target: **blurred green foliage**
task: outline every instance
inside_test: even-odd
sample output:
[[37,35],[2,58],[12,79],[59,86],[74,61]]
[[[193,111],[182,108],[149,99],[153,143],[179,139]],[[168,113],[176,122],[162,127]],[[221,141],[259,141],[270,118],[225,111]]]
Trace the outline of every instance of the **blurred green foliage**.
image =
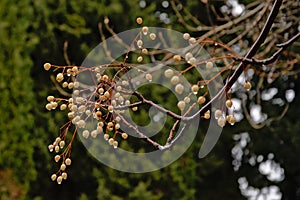
[[[179,31],[184,31],[183,27],[176,23],[166,25],[155,16],[155,12],[159,10],[164,11],[159,1],[146,1],[147,5],[144,9],[140,7],[139,0],[127,1],[116,0],[108,1],[86,1],[82,0],[72,1],[38,0],[34,1],[26,0],[18,1],[0,0],[0,7],[0,146],[0,199],[33,199],[37,200],[70,199],[111,199],[115,200],[124,199],[142,200],[147,199],[153,200],[160,199],[211,199],[243,199],[239,190],[237,180],[244,172],[234,172],[231,162],[231,149],[234,144],[231,136],[239,131],[251,130],[247,124],[237,128],[226,128],[220,140],[214,150],[205,159],[199,160],[197,154],[202,142],[207,124],[203,123],[200,128],[196,140],[190,148],[180,159],[169,166],[158,171],[142,174],[132,174],[119,172],[102,165],[89,156],[80,142],[76,141],[72,153],[73,163],[70,169],[68,180],[60,186],[50,180],[50,175],[57,167],[46,147],[55,138],[59,130],[59,126],[63,124],[66,119],[62,113],[50,113],[45,111],[46,96],[50,94],[57,95],[57,92],[47,73],[43,71],[42,64],[48,62],[63,65],[65,61],[63,55],[63,45],[66,40],[69,44],[68,53],[72,63],[79,65],[90,50],[100,42],[100,38],[97,24],[102,22],[105,16],[109,17],[111,25],[117,33],[128,29],[137,27],[135,20],[137,16],[143,16],[145,25],[152,26],[172,27]],[[283,163],[286,173],[286,181],[278,184],[282,189],[288,193],[287,188],[300,186],[298,165],[294,164],[299,153],[299,125],[294,107],[282,123],[270,128],[264,129],[263,133],[252,132],[254,152],[261,153],[265,146],[270,146],[270,151],[279,146],[276,152],[279,161]],[[204,4],[193,1],[187,1],[183,5],[198,17],[205,17],[205,12],[198,12],[197,8],[205,8]],[[143,113],[139,120],[143,121],[146,117]],[[153,90],[152,94],[163,92]],[[111,35],[105,31],[106,36]],[[170,8],[164,10],[169,12]]]

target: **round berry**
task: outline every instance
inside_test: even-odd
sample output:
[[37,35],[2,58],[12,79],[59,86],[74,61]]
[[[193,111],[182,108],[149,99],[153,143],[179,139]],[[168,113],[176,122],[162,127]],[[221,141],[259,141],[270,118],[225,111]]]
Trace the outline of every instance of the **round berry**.
[[248,81],[247,80],[244,84],[244,88],[248,91],[251,89],[251,83]]
[[174,85],[178,84],[179,80],[179,77],[177,76],[173,76],[170,81],[172,82],[170,83]]
[[145,77],[146,79],[151,82],[152,80],[152,75],[148,73],[145,75]]
[[220,127],[224,127],[226,123],[226,119],[224,117],[220,117],[218,120],[218,124]]
[[215,119],[219,119],[222,115],[223,114],[221,110],[217,109],[215,112]]
[[193,85],[191,88],[191,89],[193,93],[193,94],[197,94],[199,89],[199,86],[197,85]]
[[175,92],[179,94],[182,94],[184,90],[184,86],[183,85],[179,83],[179,85],[178,83],[175,87]]
[[205,103],[206,99],[204,96],[199,96],[197,102],[198,100],[198,102],[200,105]]
[[227,100],[226,101],[226,106],[227,108],[231,108],[233,104],[231,100],[229,99]]
[[71,165],[71,159],[69,158],[68,157],[65,161],[66,165]]
[[151,33],[150,35],[150,39],[153,40],[157,39],[156,38],[156,34],[155,33]]
[[173,76],[174,72],[172,69],[167,69],[167,71],[166,69],[164,73],[165,77],[170,78]]
[[136,20],[137,24],[142,24],[143,23],[143,19],[140,17],[139,16]]
[[196,43],[196,39],[193,37],[192,36],[189,40],[189,42],[191,45]]
[[137,63],[138,61],[139,63],[143,61],[143,57],[141,56],[140,55],[137,59]]
[[181,60],[181,56],[179,55],[174,55],[173,58],[175,62],[180,62]]
[[59,83],[60,82],[64,79],[64,77],[62,73],[58,73],[56,77],[56,79]]
[[51,68],[51,64],[49,63],[45,63],[44,65],[44,69],[47,71]]
[[206,69],[209,70],[213,68],[213,63],[211,62],[207,62],[206,65]]
[[183,101],[179,101],[177,105],[177,106],[181,111],[184,110],[184,109],[186,105],[187,104]]
[[190,34],[188,33],[184,33],[183,36],[184,39],[186,40],[190,39]]

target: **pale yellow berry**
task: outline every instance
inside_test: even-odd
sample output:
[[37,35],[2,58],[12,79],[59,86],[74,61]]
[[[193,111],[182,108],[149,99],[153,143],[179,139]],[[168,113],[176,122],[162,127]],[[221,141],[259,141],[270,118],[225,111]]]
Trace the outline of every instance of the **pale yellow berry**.
[[233,115],[230,115],[226,116],[226,119],[229,124],[234,125],[236,123],[236,119]]
[[126,133],[122,133],[122,137],[123,139],[127,139],[128,138],[128,134]]
[[216,110],[214,116],[215,114],[215,119],[219,119],[222,115],[224,113],[220,110],[218,109]]
[[174,54],[173,59],[175,62],[180,62],[181,60],[181,56],[179,55],[175,55]]
[[138,109],[138,107],[132,107],[132,111],[137,111]]
[[165,77],[170,78],[173,76],[174,72],[172,69],[167,69],[167,71],[166,69],[164,73]]
[[190,98],[189,97],[185,97],[184,100],[184,102],[188,104],[189,102],[190,104]]
[[103,75],[102,78],[103,81],[106,82],[110,79],[109,78],[108,75]]
[[175,75],[175,76],[172,77],[170,81],[171,81],[171,84],[175,85],[179,83],[179,77]]
[[148,31],[148,27],[146,26],[145,25],[142,29],[143,34],[146,35],[147,35]]
[[64,171],[66,169],[66,165],[64,163],[60,166],[60,170]]
[[44,69],[47,71],[51,68],[51,64],[49,63],[45,63],[44,65]]
[[143,23],[143,19],[140,17],[136,18],[137,25],[138,24],[142,24]]
[[130,100],[126,100],[125,103],[125,105],[130,105]]
[[72,68],[72,72],[74,73],[75,76],[78,72],[79,71],[77,66],[75,66]]
[[114,123],[112,122],[108,122],[107,126],[109,127],[113,127],[114,125]]
[[103,136],[105,140],[108,140],[109,138],[109,134],[104,134],[104,136]]
[[213,68],[213,63],[211,62],[207,62],[206,65],[206,69],[209,70]]
[[138,62],[142,62],[143,61],[143,57],[142,56],[138,56],[137,61]]
[[86,140],[89,136],[89,131],[88,130],[84,130],[82,133],[82,135]]
[[193,57],[189,59],[188,63],[192,65],[196,64],[196,62],[197,62],[195,57]]
[[116,148],[118,147],[118,141],[114,141],[113,143],[113,147]]
[[73,93],[73,95],[78,96],[80,93],[80,91],[78,90],[74,90]]
[[54,158],[55,162],[58,162],[60,159],[61,158],[60,155],[56,155]]
[[53,152],[54,147],[55,146],[51,144],[47,146],[49,147],[48,148],[50,152]]
[[189,42],[191,45],[196,43],[196,39],[194,37],[190,37],[192,38],[189,38]]
[[62,73],[58,73],[56,77],[56,79],[59,83],[60,82],[64,79],[64,77]]
[[59,146],[55,146],[54,150],[55,150],[56,153],[58,153],[60,149],[60,147]]
[[184,33],[183,36],[184,39],[186,40],[190,39],[190,34],[188,33]]
[[150,39],[153,40],[157,39],[156,38],[156,34],[155,33],[151,33],[150,35]]
[[54,181],[56,180],[57,176],[56,174],[52,174],[51,176],[51,180]]
[[104,125],[104,124],[101,120],[98,124],[98,126],[103,127]]
[[185,60],[188,62],[190,59],[191,58],[193,57],[193,54],[189,52],[185,54]]
[[193,94],[197,94],[199,89],[199,86],[197,85],[193,85],[191,88],[191,89],[193,93]]
[[231,100],[229,99],[227,100],[226,101],[226,106],[227,108],[231,108],[233,104]]
[[63,172],[62,175],[61,175],[64,180],[68,179],[67,178],[67,173],[65,172]]
[[111,137],[108,141],[109,145],[113,145],[114,141],[113,137],[112,139]]
[[186,105],[187,104],[183,101],[179,101],[177,104],[177,106],[181,111],[184,110],[184,109]]
[[97,131],[98,130],[94,130],[91,132],[91,136],[94,138],[96,138],[98,134]]
[[64,148],[65,144],[65,140],[64,142],[63,140],[59,142],[59,145],[61,149]]
[[204,117],[205,119],[209,119],[210,117],[210,113],[209,109],[206,113],[205,111]]
[[73,81],[72,83],[71,81],[68,85],[69,90],[70,89],[73,89],[74,85]]
[[79,120],[81,121],[78,121],[77,125],[79,128],[83,128],[85,126],[86,122],[83,120]]
[[108,110],[109,112],[113,112],[114,107],[111,105],[109,107],[108,105]]
[[57,179],[57,183],[60,184],[61,184],[63,179],[62,176],[59,176]]
[[116,131],[117,130],[120,129],[120,124],[117,123],[115,126]]
[[251,89],[251,83],[248,81],[247,80],[244,84],[244,88],[248,91]]
[[51,102],[55,100],[55,97],[53,96],[48,96],[47,99],[47,101]]
[[226,123],[226,119],[225,118],[221,116],[222,117],[218,118],[218,124],[220,127],[224,127]]
[[99,94],[103,94],[104,93],[104,89],[103,88],[99,88],[98,91]]
[[137,42],[137,46],[140,48],[142,48],[143,42],[142,40],[138,40]]
[[152,80],[152,75],[148,73],[145,75],[146,80],[147,80],[151,82]]
[[51,109],[52,111],[52,105],[53,104],[50,103],[46,104],[45,108],[50,111]]
[[62,87],[64,88],[68,87],[68,82],[64,81],[66,82],[63,82]]
[[179,94],[182,94],[184,90],[184,86],[183,85],[179,83],[179,85],[178,83],[175,87],[175,92]]
[[65,161],[66,165],[69,165],[67,166],[71,165],[71,159],[69,158],[68,157]]
[[148,54],[148,50],[145,48],[143,48],[142,51],[143,54]]
[[75,118],[74,117],[74,112],[69,112],[68,114],[68,118],[71,119]]
[[200,105],[205,103],[206,99],[204,96],[199,96],[197,102],[198,100],[198,102]]
[[67,107],[67,105],[65,104],[61,104],[60,109],[61,110],[65,110]]
[[74,88],[78,88],[80,85],[80,83],[76,81],[75,83],[74,81]]
[[110,94],[107,90],[104,94],[105,99],[106,98],[109,98],[110,96]]

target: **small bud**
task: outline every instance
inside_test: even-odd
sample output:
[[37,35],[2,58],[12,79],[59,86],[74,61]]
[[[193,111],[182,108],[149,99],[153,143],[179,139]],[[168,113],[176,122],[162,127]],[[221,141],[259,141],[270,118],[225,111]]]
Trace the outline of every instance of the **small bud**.
[[132,107],[132,111],[137,111],[138,109],[138,107]]
[[186,40],[190,39],[190,34],[188,33],[184,33],[183,36],[184,39]]
[[58,155],[57,154],[54,158],[55,162],[58,162],[59,161],[61,157]]
[[60,168],[60,170],[64,171],[66,169],[66,165],[64,164],[62,164]]
[[53,96],[48,96],[47,99],[48,102],[53,102],[55,99],[55,97]]
[[140,48],[142,48],[143,42],[142,40],[138,40],[137,42],[137,46]]
[[173,76],[170,81],[171,81],[171,84],[175,85],[179,83],[179,77],[177,76]]
[[207,70],[211,70],[213,67],[213,63],[211,62],[207,62],[206,64],[206,68]]
[[60,110],[64,110],[68,107],[67,106],[66,104],[62,104],[60,107]]
[[251,89],[251,83],[248,81],[247,80],[244,84],[244,88],[248,91]]
[[62,175],[61,175],[64,180],[68,179],[67,178],[67,173],[65,172],[63,172]]
[[231,108],[232,106],[232,102],[229,98],[226,102],[226,106],[227,108]]
[[116,148],[118,147],[118,141],[114,141],[113,143],[113,147]]
[[109,138],[109,134],[104,134],[104,136],[103,136],[105,140],[108,140]]
[[59,142],[59,145],[61,149],[64,148],[65,144],[65,140],[64,142],[63,140]]
[[67,166],[71,165],[71,159],[69,158],[68,157],[65,161],[66,165],[69,165]]
[[174,73],[172,69],[167,69],[167,71],[166,69],[164,73],[165,77],[170,78],[172,77]]
[[185,54],[185,60],[188,62],[193,56],[193,54],[189,52]]
[[218,120],[218,124],[220,127],[224,127],[226,123],[226,119],[224,117],[220,117]]
[[215,119],[219,119],[222,115],[223,114],[221,110],[217,109],[215,112]]
[[196,43],[197,42],[195,38],[193,37],[192,36],[189,40],[189,42],[191,45]]
[[143,23],[143,19],[140,17],[139,16],[136,20],[137,24],[142,24]]
[[52,111],[52,105],[53,104],[50,103],[46,104],[45,108],[50,111],[51,109]]
[[193,94],[197,94],[199,89],[199,86],[197,85],[193,85],[191,88],[191,89],[193,93]]
[[49,63],[45,63],[44,65],[44,69],[47,71],[51,68],[51,64]]
[[148,50],[145,48],[143,48],[142,51],[142,53],[147,55],[148,54]]
[[111,137],[108,141],[109,145],[113,145],[114,141],[113,137],[112,139]]
[[142,29],[143,34],[146,35],[147,35],[148,31],[148,27],[146,26],[145,25]]
[[94,138],[96,138],[98,134],[97,131],[98,130],[94,130],[91,132],[91,136]]
[[122,133],[122,137],[123,139],[127,139],[128,138],[128,134],[126,133]]
[[82,135],[86,140],[89,136],[89,131],[88,130],[84,130],[82,133]]
[[63,179],[62,176],[59,176],[57,179],[57,183],[60,184],[61,184]]
[[184,86],[183,85],[179,83],[179,85],[178,83],[175,87],[175,92],[179,94],[182,94],[184,90]]
[[56,77],[56,79],[59,83],[60,82],[64,79],[64,77],[62,73],[58,73]]
[[52,174],[51,176],[51,180],[54,181],[56,180],[57,176],[56,174]]
[[156,38],[156,34],[155,33],[151,33],[150,36],[151,40],[155,40]]
[[179,101],[177,105],[177,106],[181,111],[184,110],[184,109],[186,105],[187,104],[183,101]]
[[198,100],[197,100],[200,105],[205,103],[206,99],[204,96],[199,96]]
[[137,59],[137,62],[142,62],[143,61],[143,57],[141,56],[140,55]]
[[111,105],[109,107],[108,105],[108,110],[109,112],[113,112],[114,107]]
[[64,81],[66,82],[63,82],[62,87],[64,88],[68,87],[68,82]]
[[175,62],[180,62],[181,60],[181,56],[179,55],[174,55],[173,58]]
[[146,79],[151,82],[152,80],[152,75],[148,73],[145,75],[145,77]]

